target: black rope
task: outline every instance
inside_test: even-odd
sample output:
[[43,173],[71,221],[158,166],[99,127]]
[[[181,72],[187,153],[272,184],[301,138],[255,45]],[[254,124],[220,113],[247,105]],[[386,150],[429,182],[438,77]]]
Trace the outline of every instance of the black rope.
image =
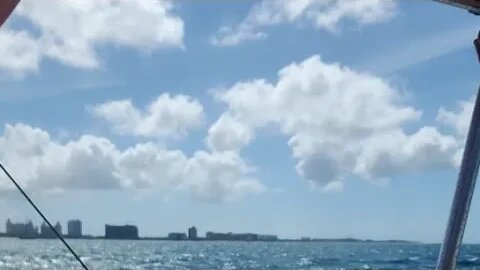
[[81,259],[59,233],[52,225],[50,222],[41,211],[29,197],[20,186],[14,179],[2,164],[0,162],[0,167],[3,171],[8,177],[11,181],[22,194],[30,204],[42,218],[48,225],[50,228],[61,241],[70,252],[81,265],[85,270],[89,270],[88,268]]

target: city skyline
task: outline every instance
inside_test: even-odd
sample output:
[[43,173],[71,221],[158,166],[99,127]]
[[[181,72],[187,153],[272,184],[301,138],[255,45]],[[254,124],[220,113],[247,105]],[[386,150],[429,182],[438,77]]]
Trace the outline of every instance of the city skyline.
[[[19,223],[24,224],[32,223],[34,227],[36,227],[38,231],[41,231],[41,225],[47,226],[45,222],[38,218],[36,219],[27,218],[21,219],[15,219],[7,218],[4,223],[5,224],[10,220],[12,223],[19,224]],[[186,227],[185,231],[179,232],[170,232],[166,231],[158,234],[146,235],[141,235],[139,226],[139,235],[146,237],[163,237],[168,238],[168,233],[184,233],[188,237],[190,229],[195,228],[195,234],[198,238],[202,238],[199,233],[196,226],[192,226],[190,227]],[[81,226],[79,230],[81,233],[84,229],[84,223],[79,219],[75,218],[70,220],[62,221],[55,221],[52,225],[61,225],[61,231],[65,232],[64,228],[68,228],[68,224],[73,221],[80,221]],[[136,226],[133,222],[123,223],[124,225],[120,222],[115,224],[103,224],[107,225],[120,226],[129,225]],[[104,235],[104,233],[85,233],[81,236],[91,236],[96,237]],[[232,233],[232,230],[226,229],[222,230],[224,234]],[[210,230],[206,229],[202,231],[204,236],[205,235],[212,230]],[[61,235],[70,236],[76,236],[76,234],[70,235],[67,233]],[[5,233],[5,227],[4,229],[0,229],[0,233]],[[247,232],[241,232],[242,230],[238,233],[249,233]],[[35,226],[38,222],[39,226]],[[98,226],[102,228],[102,226]]]
[[[55,233],[46,222],[42,222],[38,227],[30,218],[29,220],[24,222],[13,221],[12,219],[8,218],[5,224],[5,231],[4,233],[6,236],[24,238],[43,238],[52,239],[57,237]],[[76,226],[67,226],[67,231],[64,235],[62,228],[62,225],[57,221],[53,226],[54,230],[61,235],[72,237],[72,238],[79,237],[78,233],[78,229]],[[79,220],[71,220],[67,223],[70,225],[71,222],[76,222]],[[81,221],[79,230],[81,231]]]
[[[117,225],[105,224],[105,231],[104,235],[78,235],[77,232],[82,230],[81,225],[81,220],[75,219],[67,221],[70,224],[80,224],[80,227],[72,226],[66,234],[62,234],[62,229],[59,222],[56,223],[55,228],[63,237],[70,239],[80,239],[97,240],[101,239],[108,240],[152,240],[183,241],[245,241],[249,242],[256,241],[266,242],[289,241],[293,241],[308,242],[312,241],[329,242],[389,242],[393,243],[400,242],[419,243],[419,241],[414,241],[398,239],[379,240],[371,239],[362,239],[349,237],[337,238],[319,238],[304,236],[297,238],[280,238],[276,235],[272,234],[261,234],[250,232],[245,233],[231,232],[220,232],[206,231],[205,236],[199,236],[197,232],[197,228],[194,226],[187,228],[187,232],[171,232],[163,236],[149,236],[143,237],[139,235],[139,228],[135,225],[128,224],[124,225]],[[30,219],[24,223],[12,222],[7,218],[6,227],[7,233],[0,233],[0,237],[13,237],[23,239],[55,239],[58,237],[50,230],[47,231],[46,223],[42,223],[40,232]],[[18,234],[15,228],[20,225],[25,226],[23,234]],[[32,235],[32,229],[35,233]]]
[[[145,239],[182,240],[219,240],[242,241],[275,241],[279,238],[275,235],[266,235],[254,233],[234,233],[230,232],[226,233],[207,231],[204,237],[199,236],[197,232],[197,228],[194,226],[187,228],[186,232],[170,232],[165,236],[155,236],[139,237],[139,228],[135,225],[130,224],[120,225],[105,224],[105,232],[103,236],[82,234],[82,221],[78,219],[74,219],[67,222],[67,233],[63,233],[61,224],[57,221],[54,226],[55,230],[62,236],[70,238],[81,238],[90,239],[94,238],[135,240],[136,239]],[[6,223],[4,236],[9,237],[51,239],[57,237],[44,221],[40,226],[36,226],[30,219],[24,223],[15,221],[8,218]]]

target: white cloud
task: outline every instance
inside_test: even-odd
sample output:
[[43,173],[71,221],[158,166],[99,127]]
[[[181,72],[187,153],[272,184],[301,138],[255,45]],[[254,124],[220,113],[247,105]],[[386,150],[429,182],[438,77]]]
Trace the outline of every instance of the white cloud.
[[[88,1],[76,0],[64,1],[46,0],[42,1],[34,0],[22,0],[14,14],[23,17],[32,23],[35,30],[28,34],[3,28],[0,32],[4,36],[13,36],[22,43],[10,42],[1,45],[8,52],[16,52],[16,55],[28,55],[20,66],[11,67],[7,66],[2,67],[18,72],[27,72],[38,66],[42,58],[50,57],[66,65],[82,68],[94,68],[100,66],[100,60],[96,51],[97,47],[104,45],[116,45],[147,50],[151,50],[167,47],[183,47],[184,24],[182,20],[174,14],[172,1],[134,0],[108,0]],[[23,46],[17,47],[16,43]]]
[[342,21],[347,20],[355,21],[360,24],[369,24],[386,20],[392,17],[395,12],[395,0],[299,0],[295,1],[287,0],[264,0],[255,3],[244,20],[235,26],[222,26],[218,31],[211,39],[211,43],[218,46],[232,46],[237,45],[243,42],[262,39],[268,35],[264,32],[264,28],[285,23],[293,23],[306,21],[318,29],[324,29],[330,31],[335,31],[337,27]]
[[[0,137],[0,160],[25,188],[45,191],[54,190],[79,189],[121,189],[144,190],[167,193],[179,191],[185,191],[191,194],[194,199],[208,201],[228,201],[238,199],[249,194],[261,192],[264,188],[252,175],[252,171],[239,156],[232,152],[216,153],[209,153],[202,151],[196,152],[192,157],[188,157],[180,151],[166,149],[154,143],[148,143],[138,144],[122,150],[106,138],[89,135],[84,135],[77,139],[62,143],[53,140],[46,131],[23,124],[6,125],[3,136]],[[8,190],[13,188],[3,175],[0,175],[0,190]]]
[[441,123],[454,129],[459,136],[466,137],[467,135],[473,111],[474,104],[475,100],[475,97],[473,97],[468,100],[463,100],[458,102],[457,109],[454,111],[450,111],[444,108],[440,108],[437,115],[437,120]]
[[186,186],[192,190],[195,197],[201,200],[210,201],[215,201],[219,200],[226,201],[234,200],[242,197],[247,194],[253,194],[261,192],[266,188],[251,176],[252,168],[248,167],[236,152],[229,151],[209,153],[202,151],[196,152],[188,162],[186,169]]
[[453,136],[442,135],[435,127],[427,126],[410,135],[406,134],[400,130],[396,130],[389,133],[374,135],[367,141],[362,153],[359,157],[354,172],[368,179],[377,178],[387,178],[395,174],[399,174],[403,172],[417,172],[417,171],[451,167],[454,163],[453,160],[455,152],[458,148],[458,144],[456,140]]
[[[87,187],[98,188],[111,188],[120,186],[120,179],[114,175],[113,165],[119,153],[115,146],[107,139],[90,136],[83,136],[76,141],[71,141],[63,145],[52,141],[48,132],[22,124],[13,125],[7,125],[0,140],[0,158],[25,187],[34,188],[83,188]],[[4,187],[8,182],[2,181]]]
[[[381,180],[398,174],[448,166],[453,166],[452,157],[458,149],[458,144],[454,137],[442,135],[435,127],[425,127],[413,133],[405,132],[404,125],[415,122],[421,117],[421,112],[405,104],[401,92],[381,78],[368,74],[355,71],[336,63],[325,63],[317,56],[313,56],[298,64],[294,63],[280,70],[277,82],[273,84],[263,80],[256,80],[238,83],[230,88],[215,94],[216,98],[228,104],[227,110],[210,129],[207,142],[211,149],[226,149],[237,150],[246,145],[253,139],[255,130],[270,124],[278,125],[282,132],[289,137],[288,144],[297,163],[296,169],[299,175],[315,186],[325,190],[340,190],[347,176],[358,176],[368,180]],[[224,124],[226,118],[233,123]]]
[[6,29],[0,31],[0,55],[2,56],[0,59],[0,70],[18,76],[22,75],[23,72],[28,71],[34,71],[38,69],[38,65],[41,57],[39,51],[40,49],[38,44],[32,36],[27,31],[14,31]]
[[253,138],[253,134],[252,128],[245,124],[233,118],[229,115],[223,115],[208,129],[207,145],[209,149],[216,151],[237,151],[243,146],[248,144]]
[[130,100],[125,100],[111,101],[97,105],[90,109],[91,113],[96,117],[106,121],[117,134],[129,135],[149,137],[184,137],[190,129],[196,128],[202,125],[204,117],[202,104],[188,96],[183,95],[171,96],[167,93],[161,95],[144,109],[142,110],[135,107]]
[[440,123],[454,129],[456,133],[457,141],[461,146],[455,154],[454,159],[456,167],[459,167],[463,156],[465,142],[468,133],[472,115],[475,101],[475,97],[473,97],[468,100],[459,101],[456,110],[450,111],[444,108],[443,107],[439,109],[436,120]]

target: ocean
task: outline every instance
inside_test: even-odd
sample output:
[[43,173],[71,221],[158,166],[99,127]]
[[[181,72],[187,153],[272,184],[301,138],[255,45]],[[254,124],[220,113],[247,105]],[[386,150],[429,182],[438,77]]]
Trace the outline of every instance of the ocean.
[[[277,269],[281,270],[296,269],[413,269],[434,269],[440,245],[430,244],[402,243],[354,243],[322,242],[206,242],[137,241],[93,240],[68,240],[75,250],[80,254],[91,270],[103,269],[107,270],[134,269],[226,269],[230,270],[239,269]],[[25,240],[0,238],[0,269],[81,269],[76,261],[57,240]],[[460,269],[475,269],[480,268],[480,245],[465,245],[462,250],[458,265]]]

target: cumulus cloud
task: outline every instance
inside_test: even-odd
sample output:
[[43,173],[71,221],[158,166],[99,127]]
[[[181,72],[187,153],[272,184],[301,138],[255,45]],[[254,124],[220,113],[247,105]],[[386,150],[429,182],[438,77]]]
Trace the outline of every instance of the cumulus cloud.
[[234,200],[242,197],[247,194],[253,194],[261,192],[266,188],[251,176],[253,169],[246,165],[239,155],[235,152],[230,151],[209,153],[202,151],[198,151],[189,159],[185,173],[187,178],[186,183],[187,187],[191,188],[195,197],[199,199],[208,201],[225,200]]
[[[153,143],[144,143],[135,145],[122,150],[108,139],[91,135],[84,135],[77,139],[62,143],[53,140],[46,131],[23,124],[6,125],[3,135],[0,139],[0,160],[13,174],[25,188],[39,190],[98,189],[116,189],[149,190],[161,192],[185,191],[191,194],[194,199],[208,201],[226,201],[238,199],[246,195],[263,191],[264,187],[253,177],[251,168],[235,153],[231,152],[219,153],[211,153],[200,151],[189,157],[179,150],[170,150]],[[13,188],[5,178],[0,183],[0,190],[7,190]],[[0,179],[6,177],[1,174]]]
[[238,25],[232,26],[222,26],[211,39],[211,44],[219,46],[232,46],[237,45],[243,42],[257,40],[265,38],[268,34],[263,30],[267,27],[287,23],[293,23],[305,21],[317,29],[322,29],[330,31],[335,31],[337,27],[342,21],[347,20],[353,21],[360,24],[369,24],[387,20],[393,16],[395,12],[395,4],[394,0],[301,0],[294,1],[288,0],[263,0],[254,4],[245,18]]
[[474,107],[475,97],[473,97],[468,100],[463,100],[459,101],[455,110],[448,110],[443,107],[439,109],[436,120],[440,123],[444,125],[453,129],[456,134],[457,140],[462,147],[456,152],[454,157],[455,165],[459,167],[462,159],[464,148]]
[[252,139],[256,130],[270,124],[277,125],[283,133],[289,137],[288,144],[297,163],[296,168],[299,175],[314,186],[324,190],[338,190],[342,188],[346,177],[357,176],[371,181],[388,178],[401,173],[452,166],[454,153],[458,150],[458,143],[454,137],[441,134],[435,127],[427,126],[413,132],[407,132],[403,127],[409,123],[416,122],[421,116],[421,112],[405,104],[405,99],[401,92],[386,81],[370,74],[357,72],[337,63],[326,63],[318,56],[313,56],[300,63],[294,63],[280,70],[278,74],[278,79],[274,84],[262,79],[237,83],[231,87],[215,94],[215,98],[227,104],[227,109],[211,127],[206,142],[212,150],[237,150],[248,144]]
[[428,126],[423,128],[412,134],[408,135],[401,131],[397,130],[387,133],[372,136],[366,143],[360,156],[358,157],[356,166],[354,170],[359,175],[368,179],[383,178],[387,178],[392,175],[399,174],[403,172],[415,172],[425,170],[451,167],[454,163],[454,155],[456,150],[458,150],[458,143],[454,137],[441,134],[435,127]]
[[437,116],[437,121],[445,125],[454,129],[459,136],[466,137],[467,135],[473,111],[474,104],[475,100],[475,97],[473,97],[468,100],[463,100],[458,102],[456,110],[452,111],[447,110],[443,107],[439,109]]
[[170,96],[167,92],[159,96],[142,110],[135,107],[130,100],[123,100],[111,101],[94,106],[90,111],[94,116],[107,122],[114,132],[124,135],[128,135],[150,137],[184,137],[190,129],[196,128],[202,125],[204,117],[202,104],[188,96],[182,95]]
[[14,31],[6,29],[4,30],[0,30],[0,53],[2,56],[0,59],[0,71],[6,71],[16,76],[20,76],[24,71],[34,71],[38,69],[38,65],[41,57],[39,52],[40,50],[39,45],[31,35],[25,31]]
[[48,57],[56,60],[66,65],[81,68],[94,68],[100,66],[100,59],[96,52],[97,46],[108,45],[115,45],[150,50],[167,47],[183,47],[184,24],[182,20],[174,14],[172,1],[130,0],[112,0],[84,1],[80,0],[64,1],[47,0],[43,1],[31,0],[22,0],[14,14],[30,21],[34,29],[30,32],[12,30],[3,28],[0,32],[0,50],[7,57],[13,57],[22,56],[20,62],[13,66],[6,61],[0,61],[0,68],[7,71],[20,72],[26,72],[36,69],[43,58]]
[[243,146],[248,144],[253,138],[253,133],[252,129],[249,125],[245,124],[240,121],[235,119],[230,115],[224,114],[209,128],[208,133],[209,135],[206,140],[208,148],[215,151],[237,151]]

